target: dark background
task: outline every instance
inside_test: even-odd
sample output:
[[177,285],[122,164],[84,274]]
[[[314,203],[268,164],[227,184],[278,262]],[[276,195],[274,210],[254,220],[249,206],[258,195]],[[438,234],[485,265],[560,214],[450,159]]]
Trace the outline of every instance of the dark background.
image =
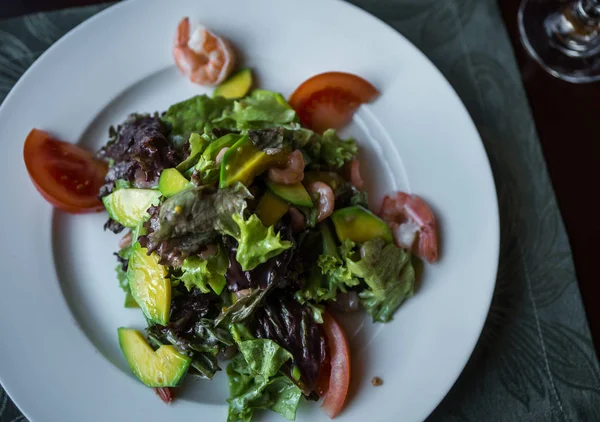
[[[517,28],[517,11],[521,0],[498,0],[515,52],[553,184],[570,241],[580,288],[597,351],[600,355],[600,280],[595,269],[595,260],[600,261],[600,229],[597,217],[599,211],[593,204],[598,202],[596,195],[600,190],[594,184],[600,180],[593,168],[600,163],[600,83],[581,85],[570,84],[556,79],[543,71],[525,52],[520,43]],[[0,5],[0,19],[29,13],[99,3],[104,1],[92,0],[3,0]]]

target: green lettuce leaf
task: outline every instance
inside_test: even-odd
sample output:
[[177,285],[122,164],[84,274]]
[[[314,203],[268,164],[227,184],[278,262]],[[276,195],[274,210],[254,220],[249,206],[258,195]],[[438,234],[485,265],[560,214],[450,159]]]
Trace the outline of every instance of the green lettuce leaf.
[[205,128],[210,128],[214,126],[214,122],[221,118],[224,112],[231,109],[233,105],[233,101],[220,97],[211,98],[205,95],[199,95],[175,104],[169,107],[168,111],[162,116],[162,120],[170,124],[172,128],[170,136],[178,136],[187,137],[193,132],[198,133],[202,133]]
[[336,168],[340,168],[348,161],[354,158],[358,152],[358,148],[354,139],[350,138],[345,140],[340,138],[334,129],[328,129],[320,136],[313,137],[310,142],[306,144],[306,150],[309,156],[315,163],[323,165],[327,167]]
[[292,247],[293,243],[285,240],[281,240],[279,233],[275,234],[274,230],[274,226],[266,227],[262,224],[261,220],[253,213],[248,220],[244,220],[242,213],[232,215],[233,220],[238,226],[235,231],[226,231],[225,233],[230,235],[238,241],[238,246],[236,254],[236,258],[244,271],[252,270],[269,259]]
[[331,301],[336,299],[338,292],[347,292],[347,287],[357,286],[360,281],[347,267],[344,261],[338,257],[330,255],[321,254],[317,261],[317,268],[313,267],[310,271],[303,290],[296,292],[296,299],[301,303],[306,303],[310,301],[318,302]]
[[234,102],[232,110],[225,110],[222,117],[215,122],[224,127],[240,129],[261,129],[282,126],[296,122],[297,119],[295,111],[288,105],[280,94],[264,90],[255,90],[249,96]]
[[[347,267],[354,275],[363,279],[367,285],[367,289],[359,293],[362,305],[373,318],[374,322],[386,322],[392,319],[394,313],[405,299],[414,294],[415,272],[411,262],[411,253],[379,238],[365,242],[362,246],[361,259],[356,261],[350,258],[348,253],[346,260]],[[348,251],[352,250],[348,242],[346,247]]]
[[310,301],[317,302],[321,302],[335,300],[339,291],[346,292],[348,287],[352,287],[359,284],[360,280],[347,268],[345,258],[349,252],[344,246],[338,248],[329,227],[325,224],[320,224],[319,227],[323,241],[322,253],[317,257],[317,266],[313,266],[309,272],[304,289],[296,292],[296,298],[299,302],[304,304]]
[[[127,271],[123,270],[123,266],[122,264],[118,264],[115,268],[115,270],[117,274],[117,279],[119,283],[120,288],[126,293],[130,293],[129,283],[127,277]],[[120,255],[121,253],[122,249],[119,253]]]
[[114,190],[120,189],[124,189],[133,188],[133,186],[129,181],[122,179],[117,179],[115,182],[115,186]]
[[202,184],[209,184],[218,181],[220,176],[220,164],[215,161],[205,157],[201,156],[199,160],[195,166],[195,169],[198,173],[198,178]]
[[[172,320],[166,326],[152,325],[147,328],[148,340],[154,348],[169,344],[175,347],[178,352],[188,356],[192,359],[190,373],[197,377],[212,379],[216,372],[220,370],[218,362],[218,355],[224,352],[228,347],[234,345],[229,330],[213,327],[213,319],[203,318],[210,310],[209,300],[201,297],[204,295],[197,295],[192,299],[179,297],[173,301],[175,308],[171,313]],[[177,309],[178,300],[182,302],[187,302],[188,309],[181,313],[181,308]]]
[[283,364],[292,358],[291,354],[271,340],[267,339],[255,339],[245,330],[240,331],[234,324],[231,331],[240,352],[227,367],[228,381],[230,392],[228,417],[227,422],[250,422],[255,409],[270,409],[279,413],[289,420],[295,420],[296,412],[302,392],[288,377],[280,375],[280,369]]
[[189,138],[190,149],[190,153],[187,159],[182,162],[176,167],[179,172],[184,173],[194,166],[197,163],[200,156],[208,144],[209,142],[205,137],[201,137],[198,133],[192,133]]
[[221,293],[226,283],[224,276],[228,269],[229,261],[226,254],[220,245],[218,245],[217,254],[204,259],[197,256],[186,258],[181,268],[183,272],[180,278],[189,292],[194,287],[199,289],[204,293],[209,293],[211,288],[217,294]]
[[189,234],[198,234],[206,235],[207,242],[215,237],[216,231],[225,232],[240,231],[232,216],[242,213],[246,207],[246,200],[253,197],[249,191],[240,182],[226,189],[221,189],[213,193],[203,187],[199,187],[185,190],[171,197],[164,202],[160,209],[158,227],[150,236],[152,241],[157,241]]

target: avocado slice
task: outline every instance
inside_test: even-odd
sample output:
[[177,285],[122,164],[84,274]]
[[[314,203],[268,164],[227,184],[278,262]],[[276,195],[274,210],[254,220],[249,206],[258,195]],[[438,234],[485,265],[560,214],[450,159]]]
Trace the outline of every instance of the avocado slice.
[[305,172],[303,181],[302,183],[306,186],[312,183],[320,181],[325,183],[331,187],[334,192],[344,183],[344,179],[338,174],[334,172],[324,171],[308,171],[310,172]]
[[312,208],[315,207],[310,196],[304,187],[301,183],[290,185],[278,184],[266,178],[265,182],[269,190],[276,195],[294,205]]
[[273,155],[269,155],[255,146],[246,134],[225,153],[221,165],[219,189],[225,188],[237,182],[241,182],[248,187],[256,175],[260,174],[273,164],[280,161],[286,154],[281,153]]
[[257,207],[256,213],[259,218],[265,227],[268,227],[275,224],[280,218],[288,212],[289,208],[289,204],[268,190],[267,189],[261,198]]
[[158,205],[161,192],[157,190],[149,189],[130,189],[119,189],[106,196],[102,200],[104,205],[110,217],[127,228],[135,228],[141,222],[146,221],[149,217],[147,210],[153,205]]
[[171,345],[162,345],[155,352],[150,346],[139,331],[121,326],[118,330],[119,345],[133,374],[148,387],[177,387],[182,381],[187,372],[191,362],[190,358],[180,353]]
[[390,229],[386,222],[381,219],[370,211],[360,206],[350,206],[352,207],[343,208],[334,212],[331,216],[338,237],[341,242],[347,239],[357,243],[363,243],[374,238],[381,237],[389,242],[393,242],[392,234]]
[[173,168],[165,169],[161,172],[159,180],[158,188],[162,195],[168,198],[178,193],[188,187],[192,185],[177,169]]
[[220,96],[229,99],[236,99],[244,97],[249,91],[253,83],[252,72],[250,68],[244,68],[233,75],[215,89],[213,97]]
[[154,323],[162,325],[167,325],[169,318],[171,299],[171,283],[167,276],[167,271],[165,267],[159,264],[159,257],[155,254],[148,255],[148,250],[136,242],[132,249],[130,254],[127,275],[131,294],[142,310],[147,319]]

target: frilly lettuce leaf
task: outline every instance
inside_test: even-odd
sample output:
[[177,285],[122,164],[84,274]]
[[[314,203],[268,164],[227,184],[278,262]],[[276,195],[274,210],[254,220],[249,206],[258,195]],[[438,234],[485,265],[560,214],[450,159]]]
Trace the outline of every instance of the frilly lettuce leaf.
[[293,243],[286,240],[281,240],[279,233],[275,234],[273,226],[266,228],[255,214],[251,215],[248,220],[244,220],[242,213],[232,215],[233,220],[237,225],[238,229],[224,232],[235,238],[238,242],[238,246],[236,254],[236,259],[240,264],[243,271],[248,271],[255,268],[269,259],[292,247]]
[[373,318],[375,322],[386,322],[392,319],[394,313],[405,299],[414,294],[415,272],[411,262],[411,256],[410,252],[387,243],[380,238],[365,242],[362,246],[361,259],[355,262],[349,255],[352,249],[349,241],[346,245],[348,256],[345,263],[352,274],[363,279],[367,285],[367,289],[359,293],[362,305]]
[[344,258],[352,251],[347,251],[344,245],[338,247],[329,228],[326,224],[320,224],[319,227],[323,241],[323,247],[322,252],[317,259],[317,266],[313,266],[309,272],[304,289],[296,292],[296,299],[301,303],[305,303],[309,301],[320,302],[335,300],[337,295],[338,291],[347,292],[346,288],[358,285],[360,281],[347,267]]
[[316,164],[320,164],[332,168],[340,168],[348,161],[355,157],[358,151],[357,144],[353,138],[349,138],[345,140],[340,138],[334,129],[328,129],[320,136],[315,136],[306,144],[305,148],[309,156]]
[[279,413],[289,420],[294,420],[301,395],[300,389],[287,377],[280,375],[279,371],[282,365],[292,358],[291,354],[271,340],[265,339],[256,339],[246,330],[239,330],[238,326],[232,325],[232,333],[240,352],[227,367],[228,381],[230,392],[228,417],[227,422],[250,422],[255,409],[270,409]]
[[219,97],[211,98],[205,95],[199,95],[175,104],[169,107],[168,111],[162,116],[162,120],[170,124],[172,128],[170,135],[172,137],[180,136],[185,137],[194,132],[201,133],[207,128],[213,127],[215,121],[221,117],[225,111],[231,110],[234,101]]
[[201,156],[198,161],[195,167],[197,174],[198,180],[201,181],[201,184],[209,184],[215,182],[219,179],[220,171],[220,164],[215,161],[205,157]]
[[339,258],[331,255],[321,254],[318,259],[317,264],[318,268],[313,268],[310,272],[304,288],[296,293],[296,299],[301,303],[305,303],[309,301],[320,302],[335,300],[337,296],[338,292],[347,292],[347,287],[357,286],[361,282],[346,266],[345,262]]
[[192,133],[189,138],[190,152],[188,158],[182,162],[176,167],[179,172],[184,173],[194,166],[209,142],[205,137],[201,137],[198,133]]
[[227,256],[220,245],[218,245],[217,254],[206,259],[203,259],[198,256],[189,257],[185,259],[181,269],[183,273],[180,279],[184,284],[188,291],[191,291],[194,286],[199,289],[204,293],[208,293],[211,287],[216,294],[220,294],[226,283],[225,276],[229,263]]
[[281,126],[295,122],[297,120],[295,111],[291,108],[280,94],[264,90],[255,90],[249,96],[234,102],[232,110],[226,110],[221,118],[216,121],[220,126],[243,130],[248,129],[261,129]]

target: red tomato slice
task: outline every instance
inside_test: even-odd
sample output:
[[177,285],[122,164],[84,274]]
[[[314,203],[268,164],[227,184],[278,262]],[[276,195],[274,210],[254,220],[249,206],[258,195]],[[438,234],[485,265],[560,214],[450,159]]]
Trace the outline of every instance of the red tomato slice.
[[351,374],[350,349],[344,331],[330,313],[324,312],[323,316],[324,322],[323,326],[326,335],[330,353],[330,373],[329,386],[322,407],[323,411],[332,419],[339,414],[345,402],[349,387]]
[[349,123],[354,113],[360,104],[372,101],[380,94],[372,84],[360,77],[353,74],[341,72],[326,72],[310,78],[301,84],[294,92],[290,98],[289,103],[296,112],[304,125],[320,133],[329,128],[339,129]]
[[24,144],[24,159],[30,178],[37,189],[46,200],[59,209],[72,213],[83,213],[103,210],[103,205],[97,198],[99,189],[103,184],[108,168],[107,163],[95,159],[91,153],[75,145],[54,139],[46,132],[34,128],[29,134]]

